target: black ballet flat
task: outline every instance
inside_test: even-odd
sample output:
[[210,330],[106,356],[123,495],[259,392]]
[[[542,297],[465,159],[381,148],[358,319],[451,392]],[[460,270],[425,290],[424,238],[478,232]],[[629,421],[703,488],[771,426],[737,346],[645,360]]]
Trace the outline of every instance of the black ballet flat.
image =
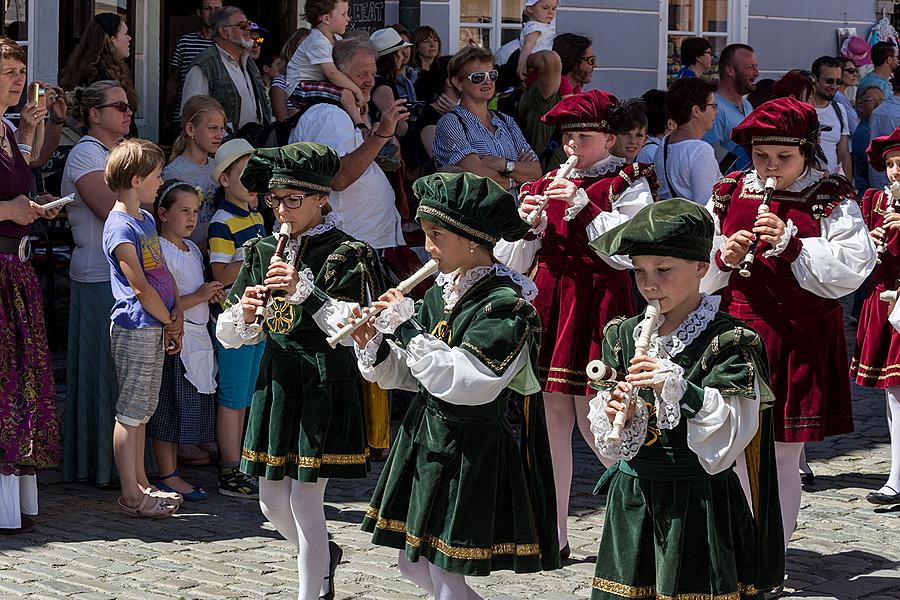
[[773,600],[781,597],[785,595],[784,586],[780,586],[770,589],[765,592],[765,600]]
[[898,492],[889,486],[884,486],[896,493],[890,494],[886,494],[875,491],[869,493],[865,498],[871,503],[879,505],[889,505],[900,504],[900,492]]
[[568,543],[561,549],[560,550],[560,556],[561,560],[567,560],[570,556],[570,546]]
[[320,596],[320,600],[333,600],[335,596],[334,574],[338,565],[341,561],[343,555],[343,551],[341,547],[333,541],[329,540],[328,544],[329,548],[330,562],[329,575],[325,578],[329,583],[329,591],[325,594]]
[[801,481],[802,485],[812,485],[815,481],[815,475],[811,472],[809,473],[803,473],[801,476]]

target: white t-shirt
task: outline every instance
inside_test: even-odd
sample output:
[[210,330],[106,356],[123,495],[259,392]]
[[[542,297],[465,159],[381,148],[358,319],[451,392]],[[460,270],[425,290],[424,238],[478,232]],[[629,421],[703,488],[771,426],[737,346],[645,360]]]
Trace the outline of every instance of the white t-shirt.
[[104,221],[98,218],[85,203],[77,191],[74,183],[90,172],[104,172],[109,151],[101,142],[92,136],[84,136],[73,148],[67,158],[61,182],[61,192],[63,196],[75,193],[75,201],[66,206],[66,210],[75,245],[70,264],[70,276],[72,280],[84,283],[93,283],[110,281],[110,269],[102,246],[102,237]]
[[[287,85],[286,90],[287,95],[290,96],[300,81],[322,81],[326,79],[321,66],[322,64],[333,63],[333,45],[323,33],[317,28],[313,28],[311,32],[303,42],[297,47],[288,64],[286,74]],[[341,41],[341,36],[335,35],[335,41]]]
[[664,162],[664,152],[665,144],[660,145],[654,159],[656,173],[660,184],[658,195],[660,199],[669,199],[673,197],[683,197],[704,206],[711,196],[713,187],[721,176],[713,147],[705,141],[691,139],[668,144],[668,157]]
[[[383,171],[373,162],[354,183],[341,192],[332,191],[328,201],[344,222],[341,229],[350,235],[379,249],[405,245],[401,229],[401,219],[395,205],[395,194]],[[323,103],[313,105],[300,118],[289,138],[289,143],[304,141],[320,143],[332,147],[342,156],[351,153],[363,144],[362,132],[355,128],[349,115],[339,107]]]
[[551,51],[556,33],[556,24],[555,19],[548,24],[536,21],[528,21],[523,26],[519,38],[521,46],[524,46],[526,36],[533,32],[539,32],[540,35],[532,52],[545,51]]
[[[831,127],[831,131],[822,131],[820,135],[820,144],[827,160],[827,169],[829,173],[843,173],[843,169],[837,158],[836,148],[842,136],[849,136],[849,124],[848,119],[844,110],[839,104],[834,105],[830,104],[824,108],[816,108],[820,125],[820,127]],[[843,128],[835,112],[835,107],[841,112]]]
[[211,179],[215,164],[213,159],[208,158],[206,164],[200,165],[193,163],[183,155],[179,155],[163,169],[162,174],[164,180],[173,179],[178,179],[199,187],[202,193],[200,211],[196,226],[189,239],[198,244],[206,244],[209,224],[216,209],[214,205],[214,196],[218,185]]

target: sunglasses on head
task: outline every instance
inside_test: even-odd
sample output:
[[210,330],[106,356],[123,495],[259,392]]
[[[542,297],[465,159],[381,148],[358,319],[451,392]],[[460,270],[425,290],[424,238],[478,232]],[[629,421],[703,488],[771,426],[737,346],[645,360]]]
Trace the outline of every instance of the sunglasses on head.
[[296,194],[292,194],[284,197],[278,196],[270,192],[264,195],[264,200],[267,206],[273,208],[277,208],[282,203],[289,209],[293,209],[300,208],[305,198],[316,195],[314,193]]
[[856,68],[845,68],[844,67],[843,72],[852,74],[856,74],[858,71],[858,69]]
[[482,72],[474,72],[467,75],[465,77],[474,84],[478,85],[484,83],[486,79],[491,79],[489,80],[493,82],[497,80],[498,76],[498,72],[495,68],[494,70]]
[[113,108],[122,113],[130,112],[134,112],[134,107],[127,103],[122,101],[117,101],[117,102],[100,105],[94,108],[100,109],[105,108]]
[[589,65],[594,66],[596,65],[596,56],[594,55],[590,55],[592,56],[582,57],[581,60],[587,62]]

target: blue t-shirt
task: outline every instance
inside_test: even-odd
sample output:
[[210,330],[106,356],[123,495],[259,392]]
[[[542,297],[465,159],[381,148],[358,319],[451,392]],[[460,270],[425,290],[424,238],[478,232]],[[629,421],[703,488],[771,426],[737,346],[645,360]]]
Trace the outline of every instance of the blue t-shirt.
[[175,299],[175,290],[164,259],[154,220],[150,212],[139,210],[144,219],[140,220],[122,211],[113,210],[109,214],[103,229],[103,244],[104,252],[110,265],[111,287],[115,302],[111,315],[111,320],[125,329],[136,329],[162,326],[161,322],[146,311],[139,301],[120,267],[114,251],[120,244],[131,244],[135,249],[146,279],[157,292],[169,310],[174,309]]
[[742,170],[750,165],[750,159],[746,151],[740,146],[731,140],[731,132],[733,128],[744,120],[753,110],[752,106],[746,98],[742,98],[741,107],[736,106],[719,94],[715,93],[715,100],[717,104],[717,114],[712,128],[704,135],[703,139],[715,148],[718,145],[736,156],[736,160],[730,167],[726,165],[725,173],[736,170]]

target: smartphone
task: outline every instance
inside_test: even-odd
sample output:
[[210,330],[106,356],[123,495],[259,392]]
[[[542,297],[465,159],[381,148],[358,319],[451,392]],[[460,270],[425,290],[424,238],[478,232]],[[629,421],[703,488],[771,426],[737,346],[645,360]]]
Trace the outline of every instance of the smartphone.
[[53,209],[59,207],[64,206],[76,200],[75,194],[71,194],[51,201],[47,203],[42,205],[43,208],[48,209]]
[[34,82],[29,86],[29,102],[37,105],[41,98],[45,93],[45,89],[41,87],[40,83]]

